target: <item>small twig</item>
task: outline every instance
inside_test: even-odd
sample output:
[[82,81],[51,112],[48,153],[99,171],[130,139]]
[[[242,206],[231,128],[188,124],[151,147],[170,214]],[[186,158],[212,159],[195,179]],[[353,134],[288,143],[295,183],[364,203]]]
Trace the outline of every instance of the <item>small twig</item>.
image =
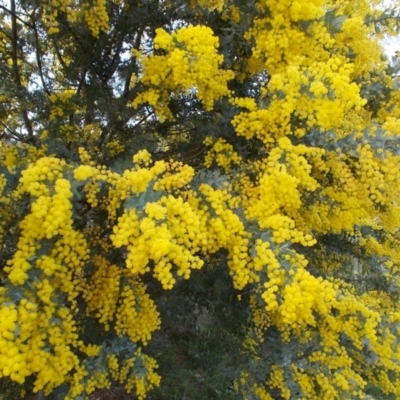
[[178,158],[178,160],[184,162],[199,156],[205,151],[207,150],[207,147],[205,146],[199,146],[192,150],[190,151],[182,156],[183,157]]

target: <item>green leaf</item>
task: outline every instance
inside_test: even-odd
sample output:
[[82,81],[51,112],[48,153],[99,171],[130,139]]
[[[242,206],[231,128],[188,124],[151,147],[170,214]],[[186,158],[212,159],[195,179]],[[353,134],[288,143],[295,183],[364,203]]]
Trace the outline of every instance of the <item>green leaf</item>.
[[345,15],[342,15],[336,16],[336,10],[331,10],[333,11],[328,11],[325,15],[326,24],[327,28],[332,35],[333,35],[341,31],[343,24],[347,18]]
[[148,187],[147,190],[140,195],[138,196],[134,195],[127,198],[124,203],[124,209],[129,210],[133,208],[134,208],[140,211],[144,210],[145,206],[149,203],[158,201],[163,195],[164,194],[160,191],[155,191],[150,187]]

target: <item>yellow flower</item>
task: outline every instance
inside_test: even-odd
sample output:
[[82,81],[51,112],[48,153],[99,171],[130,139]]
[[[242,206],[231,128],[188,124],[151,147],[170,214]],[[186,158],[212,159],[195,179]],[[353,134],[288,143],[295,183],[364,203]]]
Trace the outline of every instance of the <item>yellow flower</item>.
[[164,219],[167,211],[167,209],[166,208],[157,203],[147,203],[145,209],[146,214],[151,218],[158,220]]

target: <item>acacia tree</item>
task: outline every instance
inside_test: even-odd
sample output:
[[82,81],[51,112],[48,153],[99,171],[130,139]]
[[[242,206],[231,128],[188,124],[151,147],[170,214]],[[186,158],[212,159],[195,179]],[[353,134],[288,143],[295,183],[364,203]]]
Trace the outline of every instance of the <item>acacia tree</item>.
[[[11,1],[0,4],[0,122],[1,126],[0,173],[1,192],[0,377],[3,382],[60,399],[84,399],[92,392],[118,383],[141,399],[161,384],[160,398],[171,398],[189,382],[188,367],[192,368],[198,398],[300,399],[398,398],[400,394],[399,230],[400,226],[400,96],[397,64],[384,58],[379,40],[398,31],[399,11],[379,8],[379,1],[351,0],[225,0],[160,0]],[[232,385],[223,389],[220,376]]]

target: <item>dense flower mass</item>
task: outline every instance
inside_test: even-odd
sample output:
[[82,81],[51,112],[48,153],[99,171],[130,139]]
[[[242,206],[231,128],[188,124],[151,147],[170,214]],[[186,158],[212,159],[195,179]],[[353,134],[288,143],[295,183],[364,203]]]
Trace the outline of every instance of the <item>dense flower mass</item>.
[[[175,361],[184,372],[189,358],[197,370],[187,372],[206,388],[204,361],[217,348],[226,353],[217,360],[218,376],[228,376],[229,393],[245,399],[345,399],[400,398],[400,137],[400,88],[398,56],[390,63],[381,52],[380,39],[400,30],[398,11],[381,9],[379,0],[257,0],[253,2],[213,0],[169,1],[92,0],[82,3],[69,0],[47,0],[35,5],[10,0],[10,9],[0,8],[0,349],[0,384],[12,382],[32,392],[67,399],[86,399],[97,390],[120,385],[141,400],[162,383],[156,368],[167,371]],[[178,353],[173,353],[176,336],[180,338]],[[193,337],[200,337],[202,346],[192,345]],[[219,345],[208,345],[215,336]],[[228,393],[213,387],[212,393]]]
[[204,104],[205,110],[211,110],[218,99],[229,94],[227,82],[234,77],[232,71],[219,69],[224,57],[217,53],[218,45],[218,38],[214,36],[212,30],[205,26],[189,26],[180,29],[171,34],[161,28],[157,30],[154,45],[155,50],[163,50],[167,55],[160,55],[154,54],[147,57],[137,54],[141,59],[143,71],[141,82],[150,88],[138,96],[133,103],[134,108],[147,102],[154,108],[161,121],[172,117],[168,104],[171,95],[175,93],[195,91],[197,96]]

